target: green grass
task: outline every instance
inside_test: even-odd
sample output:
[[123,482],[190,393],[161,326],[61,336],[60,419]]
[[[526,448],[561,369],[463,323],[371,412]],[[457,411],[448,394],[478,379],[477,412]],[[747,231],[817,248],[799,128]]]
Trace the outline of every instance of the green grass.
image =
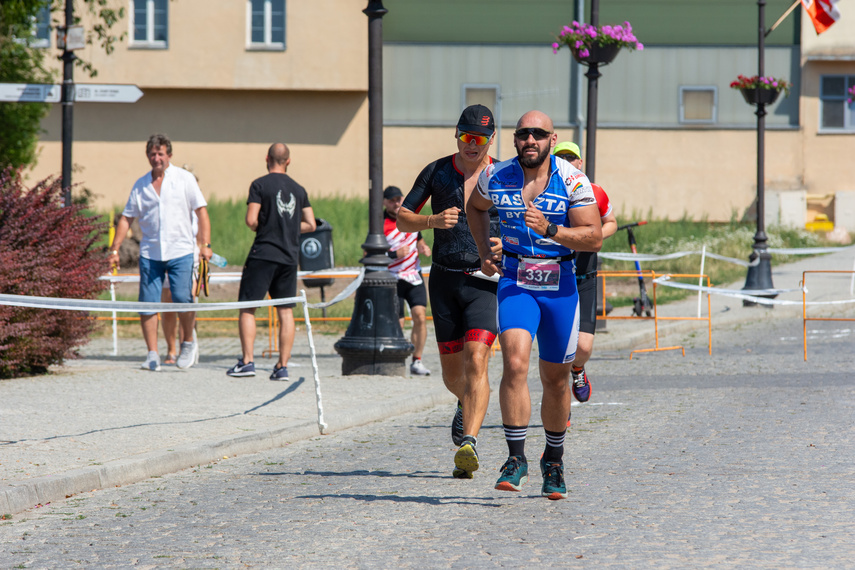
[[[740,222],[716,223],[684,219],[673,221],[651,219],[647,225],[634,228],[638,253],[664,254],[680,251],[700,251],[704,244],[709,252],[747,261],[753,242],[755,224]],[[324,219],[332,225],[336,267],[356,267],[362,255],[361,247],[368,233],[368,200],[357,198],[316,198],[311,201],[316,217]],[[217,253],[226,257],[233,266],[242,266],[255,235],[244,224],[246,209],[244,201],[211,199],[208,208],[212,223],[212,242]],[[818,247],[832,245],[822,235],[800,230],[772,227],[767,229],[769,247],[778,248]],[[722,286],[745,278],[746,269],[741,266],[707,258],[704,270],[714,286]],[[659,273],[699,273],[700,255],[691,255],[679,259],[642,263],[642,269],[651,269]],[[630,252],[625,230],[604,241],[603,252]],[[660,286],[657,290],[657,301],[662,303],[686,297],[692,292]],[[327,316],[350,318],[352,311],[352,298],[327,309]],[[603,259],[603,270],[634,270],[634,263]],[[224,330],[237,332],[237,324],[225,323],[217,326],[211,325],[211,334],[220,334]],[[633,294],[608,298],[612,304],[618,306],[631,304]],[[774,254],[773,265],[790,262],[802,256],[786,256]],[[199,316],[234,317],[233,311],[201,312]],[[320,301],[318,288],[307,289],[311,302]],[[432,248],[433,232],[424,232],[425,239]],[[295,318],[302,322],[302,309],[295,307]],[[637,220],[619,217],[619,225]],[[132,323],[133,335],[138,333],[138,324]],[[344,329],[346,323],[327,325]],[[429,266],[430,260],[423,257],[422,266]],[[258,316],[266,315],[266,309],[259,309]],[[310,313],[314,317],[321,315],[320,310]],[[134,296],[119,300],[136,300]],[[426,207],[422,213],[430,213]]]
[[[683,219],[678,221],[652,220],[646,225],[633,228],[638,253],[660,255],[683,251],[701,251],[704,244],[708,252],[746,261],[751,253],[756,229],[755,223],[738,222],[716,223]],[[773,226],[766,229],[769,248],[803,248],[840,245],[829,242],[823,235],[801,230]],[[704,273],[709,276],[713,286],[721,286],[745,279],[747,268],[729,262],[707,258],[705,262]],[[700,270],[700,255],[690,255],[676,259],[641,263],[642,269],[650,269],[658,273],[697,274]],[[622,230],[603,242],[602,252],[630,252],[626,230]],[[657,288],[657,301],[661,303],[683,298],[694,293],[687,291],[665,287]],[[602,270],[635,270],[635,263],[602,259]],[[772,266],[788,263],[802,257],[776,254],[772,256]],[[619,306],[631,303],[631,297],[609,298],[613,305]],[[635,221],[618,218],[619,225]]]

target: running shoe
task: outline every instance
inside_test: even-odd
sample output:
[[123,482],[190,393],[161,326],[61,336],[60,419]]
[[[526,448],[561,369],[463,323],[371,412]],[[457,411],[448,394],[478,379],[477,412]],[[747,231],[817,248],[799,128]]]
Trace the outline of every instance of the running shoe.
[[412,362],[410,369],[411,374],[416,375],[430,375],[430,370],[426,368],[421,359],[417,359]]
[[464,436],[463,429],[463,415],[462,404],[458,401],[457,407],[455,413],[452,423],[451,430],[451,436],[453,444],[458,447],[462,445]]
[[278,364],[274,366],[274,370],[269,378],[271,380],[278,380],[282,381],[290,379],[289,378],[287,367],[280,367]]
[[455,468],[453,472],[453,477],[460,479],[472,479],[474,476],[474,471],[478,470],[479,466],[479,461],[477,452],[475,442],[467,438],[460,447],[456,453],[454,458],[455,464]]
[[509,491],[520,491],[523,484],[527,482],[528,478],[528,470],[527,463],[517,456],[510,456],[501,468],[501,475],[495,484],[495,489]]
[[239,359],[236,365],[229,369],[226,373],[228,376],[235,377],[248,377],[257,375],[254,366],[254,362],[244,363],[243,359]]
[[551,500],[567,499],[567,491],[564,478],[563,461],[554,462],[547,464],[542,455],[540,461],[541,472],[543,477],[542,496],[546,497]]
[[176,365],[179,369],[187,369],[191,367],[196,363],[197,353],[197,346],[195,342],[182,342],[181,345],[179,354]]
[[591,387],[583,366],[578,372],[574,367],[571,368],[572,380],[572,393],[579,402],[586,402],[589,400],[591,393]]
[[568,430],[571,426],[572,410],[568,413],[568,418],[567,422],[566,426]]
[[145,370],[156,371],[161,371],[161,366],[160,359],[158,353],[154,351],[149,351],[146,360],[141,364],[141,368]]

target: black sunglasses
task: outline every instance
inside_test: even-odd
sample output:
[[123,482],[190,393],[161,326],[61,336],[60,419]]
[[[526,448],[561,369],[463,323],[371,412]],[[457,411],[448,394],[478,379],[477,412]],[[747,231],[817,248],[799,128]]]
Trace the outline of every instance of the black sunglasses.
[[514,133],[515,138],[522,140],[526,140],[529,136],[533,136],[535,140],[540,141],[545,139],[553,133],[540,128],[519,128]]

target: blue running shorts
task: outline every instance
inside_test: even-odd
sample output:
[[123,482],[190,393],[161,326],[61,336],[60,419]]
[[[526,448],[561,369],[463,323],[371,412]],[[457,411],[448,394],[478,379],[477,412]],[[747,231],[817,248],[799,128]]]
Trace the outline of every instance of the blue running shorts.
[[553,363],[570,363],[574,361],[577,346],[579,325],[579,306],[572,260],[561,264],[562,273],[559,283],[559,289],[555,291],[538,291],[521,288],[516,284],[516,261],[505,259],[504,276],[500,279],[497,293],[498,309],[499,333],[515,328],[527,330],[532,338],[537,338],[540,359]]

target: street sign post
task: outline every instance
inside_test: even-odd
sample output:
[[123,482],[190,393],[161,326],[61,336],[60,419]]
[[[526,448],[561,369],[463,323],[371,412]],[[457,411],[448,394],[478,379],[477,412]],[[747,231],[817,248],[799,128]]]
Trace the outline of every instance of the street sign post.
[[[123,103],[134,103],[142,97],[143,93],[136,85],[108,84],[75,84],[73,91],[73,102]],[[34,102],[57,103],[61,101],[61,91],[62,85],[36,84],[0,83],[0,102]]]
[[35,102],[56,103],[60,102],[61,92],[61,85],[39,84],[9,83],[0,83],[0,102]]
[[109,84],[84,84],[76,83],[75,88],[74,102],[81,102],[120,103],[133,103],[142,97],[143,93],[137,86],[133,85]]

